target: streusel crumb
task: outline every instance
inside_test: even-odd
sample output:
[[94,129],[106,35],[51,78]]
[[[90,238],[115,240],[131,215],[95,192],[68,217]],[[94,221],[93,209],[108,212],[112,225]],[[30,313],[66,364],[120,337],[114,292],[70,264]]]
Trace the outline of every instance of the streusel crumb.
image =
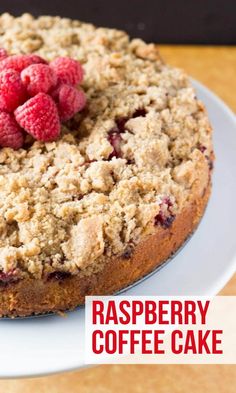
[[[129,247],[138,243],[145,234],[152,232],[159,221],[155,220],[158,214],[170,216],[169,223],[196,195],[200,195],[207,186],[209,179],[209,161],[212,154],[211,129],[204,107],[198,100],[188,79],[182,71],[166,65],[160,57],[156,45],[148,44],[138,39],[130,40],[126,33],[112,29],[101,28],[64,18],[46,16],[35,19],[27,13],[18,18],[5,14],[0,17],[0,45],[11,54],[26,53],[35,53],[50,61],[59,56],[69,56],[80,61],[85,71],[83,85],[87,98],[87,107],[62,127],[62,134],[58,141],[49,143],[27,140],[24,147],[17,151],[7,148],[0,149],[0,267],[5,273],[14,271],[23,276],[28,275],[39,278],[54,271],[63,271],[75,274],[79,271],[91,272],[97,270],[109,256],[122,254]],[[164,198],[168,198],[168,202],[163,203]]]

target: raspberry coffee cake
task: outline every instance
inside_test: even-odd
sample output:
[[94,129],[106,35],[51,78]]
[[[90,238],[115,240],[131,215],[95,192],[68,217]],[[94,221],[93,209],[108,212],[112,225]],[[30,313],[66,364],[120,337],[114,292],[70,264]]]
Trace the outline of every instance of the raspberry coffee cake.
[[184,72],[166,65],[161,58],[155,44],[147,44],[139,39],[130,39],[126,33],[112,29],[100,28],[74,20],[45,16],[35,19],[28,13],[18,18],[5,14],[0,17],[0,286],[0,316],[21,316],[72,309],[83,303],[86,295],[99,295],[112,294],[146,275],[171,256],[194,230],[204,212],[210,193],[213,162],[212,131],[204,106],[197,98],[194,90]]

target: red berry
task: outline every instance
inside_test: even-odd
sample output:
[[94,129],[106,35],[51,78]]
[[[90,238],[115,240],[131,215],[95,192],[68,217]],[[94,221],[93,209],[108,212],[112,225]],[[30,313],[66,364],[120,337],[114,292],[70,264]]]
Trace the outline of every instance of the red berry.
[[169,228],[172,224],[175,219],[175,215],[170,214],[172,215],[166,216],[162,213],[164,212],[157,213],[159,214],[155,216],[154,221],[154,225],[159,225],[163,227],[165,229]]
[[[173,204],[169,196],[164,196],[160,205],[160,209],[159,213],[155,216],[154,221],[154,225],[159,225],[166,229],[170,227],[175,219],[175,216],[172,211]],[[166,207],[166,211],[164,212],[163,210],[164,206]]]
[[6,58],[0,62],[0,70],[13,69],[19,72],[20,72],[25,68],[32,64],[34,64],[43,63],[43,64],[47,63],[44,59],[37,55],[31,54],[27,55],[16,55],[10,56]]
[[81,64],[77,61],[68,57],[58,57],[50,63],[50,68],[51,66],[57,75],[60,83],[68,84],[74,86],[81,82],[83,78],[83,70]]
[[53,100],[50,96],[44,93],[38,93],[37,95],[30,99],[23,105],[17,108],[15,112],[15,116],[18,124],[36,139],[46,142],[56,140],[60,133],[60,124],[59,117],[56,105]]
[[3,147],[10,147],[14,149],[18,149],[23,146],[24,138],[23,133],[20,127],[15,120],[14,116],[11,114],[4,112],[0,112],[0,146]]
[[24,102],[26,98],[26,92],[20,78],[20,74],[17,71],[10,69],[0,72],[0,110],[6,111],[10,112],[15,110],[18,106]]
[[27,89],[28,93],[33,96],[41,92],[47,93],[50,89],[56,86],[57,82],[57,77],[53,69],[48,66],[49,65],[43,64],[33,64],[25,68],[21,73],[21,78],[22,82]]
[[78,90],[75,88],[71,86],[65,84],[61,84],[52,94],[52,98],[53,97],[57,104],[59,114],[61,121],[66,121],[73,117],[76,113],[83,109],[86,103],[86,97],[83,91],[82,90]]
[[1,61],[6,58],[7,58],[8,55],[6,50],[4,48],[0,48],[0,61]]
[[110,154],[108,158],[110,161],[113,157],[120,158],[122,157],[121,145],[122,139],[121,134],[117,128],[113,128],[115,129],[111,129],[108,134],[108,140],[113,148],[113,150],[111,154]]

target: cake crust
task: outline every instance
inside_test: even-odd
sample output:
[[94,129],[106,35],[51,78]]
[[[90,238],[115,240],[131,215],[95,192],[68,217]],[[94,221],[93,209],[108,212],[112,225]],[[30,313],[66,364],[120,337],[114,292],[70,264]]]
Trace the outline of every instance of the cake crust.
[[160,265],[173,254],[174,254],[183,243],[193,232],[199,223],[207,205],[211,189],[210,183],[201,196],[195,200],[177,216],[171,227],[167,229],[158,228],[155,234],[150,235],[135,248],[130,256],[126,255],[110,260],[101,271],[96,274],[85,277],[83,274],[59,279],[53,279],[49,281],[45,281],[34,279],[27,279],[5,287],[0,287],[0,317],[9,316],[9,317],[34,315],[52,312],[61,312],[73,309],[85,303],[85,296],[98,295],[107,295],[112,294],[142,278]]
[[139,39],[130,39],[126,33],[115,29],[97,28],[92,25],[64,18],[45,16],[34,18],[28,14],[15,18],[8,14],[0,16],[0,44],[9,54],[36,53],[49,62],[60,56],[68,56],[81,62],[85,72],[82,86],[87,98],[87,107],[70,121],[63,123],[59,140],[46,143],[33,140],[28,136],[22,149],[15,151],[9,148],[0,148],[0,316],[20,316],[71,309],[84,302],[84,296],[94,294],[112,294],[144,276],[170,257],[193,231],[204,211],[210,191],[211,177],[214,156],[212,144],[212,131],[204,105],[198,100],[189,80],[185,73],[164,63],[155,44],[148,44]]

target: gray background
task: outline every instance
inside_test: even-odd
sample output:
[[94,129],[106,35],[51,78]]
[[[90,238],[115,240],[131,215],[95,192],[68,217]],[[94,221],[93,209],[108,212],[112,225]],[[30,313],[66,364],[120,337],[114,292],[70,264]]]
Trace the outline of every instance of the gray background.
[[16,15],[29,11],[35,15],[44,14],[58,15],[70,17],[87,21],[100,25],[125,29],[133,36],[139,36],[148,41],[155,41],[161,43],[227,44],[236,44],[236,0],[134,0],[60,0],[0,0],[0,12],[10,12]]

